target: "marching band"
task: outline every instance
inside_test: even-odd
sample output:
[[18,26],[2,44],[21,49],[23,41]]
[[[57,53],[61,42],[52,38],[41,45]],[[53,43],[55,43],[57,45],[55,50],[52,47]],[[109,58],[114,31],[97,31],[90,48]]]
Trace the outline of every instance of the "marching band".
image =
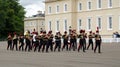
[[[85,34],[85,30],[80,30],[80,33],[78,34],[77,35],[76,30],[71,30],[69,34],[68,34],[66,30],[63,35],[59,32],[56,32],[55,36],[54,34],[53,36],[52,31],[49,31],[48,33],[45,31],[41,31],[40,34],[34,32],[33,34],[32,32],[32,36],[29,31],[28,31],[23,34],[20,34],[18,37],[16,33],[15,32],[13,38],[11,34],[9,34],[7,39],[8,41],[7,51],[8,50],[14,50],[14,46],[16,46],[16,51],[19,51],[17,50],[21,51],[22,48],[22,51],[32,51],[33,49],[34,53],[36,51],[40,52],[44,52],[44,50],[47,52],[49,52],[50,49],[51,53],[53,51],[55,52],[57,48],[59,53],[62,49],[62,52],[66,47],[66,51],[71,51],[71,50],[80,52],[81,48],[83,51],[83,52],[87,52],[85,51],[88,50],[91,44],[91,47],[95,54],[96,52],[97,47],[98,49],[98,53],[101,53],[101,44],[102,40],[101,39],[101,35],[100,35],[98,30],[97,29],[96,34],[91,31],[90,30],[88,37],[86,32]],[[93,45],[93,37],[95,40],[95,45]],[[86,39],[87,37],[88,39],[88,44],[87,46]],[[77,39],[79,39],[79,43],[77,43]]]

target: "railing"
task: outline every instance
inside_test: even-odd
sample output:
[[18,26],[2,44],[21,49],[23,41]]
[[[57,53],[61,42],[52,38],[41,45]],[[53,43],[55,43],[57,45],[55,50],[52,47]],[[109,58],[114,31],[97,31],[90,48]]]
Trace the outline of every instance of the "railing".
[[116,42],[116,43],[120,42],[120,38],[102,38],[102,42],[109,43]]
[[[120,42],[120,38],[102,38],[102,42],[105,43],[110,43],[115,42],[116,43]],[[95,39],[93,37],[93,42],[95,42]],[[86,39],[87,44],[88,43],[88,39]],[[80,41],[78,40],[77,40],[78,42]]]
[[[120,38],[102,38],[102,42],[105,43],[119,43],[120,42]],[[86,43],[88,43],[88,37],[86,40]],[[93,37],[93,42],[95,42],[95,39]],[[79,39],[77,39],[77,43],[79,43]],[[63,39],[61,39],[62,44],[63,43]],[[54,40],[55,42],[55,39]]]

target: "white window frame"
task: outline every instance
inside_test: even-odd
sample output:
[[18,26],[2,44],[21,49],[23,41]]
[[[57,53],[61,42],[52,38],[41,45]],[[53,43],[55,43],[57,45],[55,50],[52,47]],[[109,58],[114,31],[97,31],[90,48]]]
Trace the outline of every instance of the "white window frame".
[[[93,18],[89,17],[87,19],[87,29],[89,32],[92,28],[92,19]],[[89,27],[89,22],[90,24],[90,30]],[[90,18],[90,22],[88,21]]]
[[56,31],[60,31],[60,23],[58,19],[56,22]]
[[48,21],[48,27],[49,31],[52,30],[52,22],[50,21]]
[[[91,0],[90,0],[88,1],[87,2],[87,10],[91,10],[92,8],[92,4]],[[90,3],[90,4],[89,5],[89,3]]]
[[79,32],[82,28],[82,19],[78,19],[78,21],[77,26]]
[[64,5],[64,12],[67,12],[68,10],[68,4],[66,2]]
[[64,31],[68,31],[68,20],[66,19],[64,19]]
[[[107,17],[107,30],[113,30],[113,19],[112,15],[111,15]],[[110,21],[109,18],[112,17],[112,28],[110,28],[110,27],[109,24],[110,26],[109,21]]]
[[60,10],[60,6],[58,5],[56,5],[56,12],[57,14]]
[[120,29],[120,14],[119,16],[119,31]]
[[113,0],[111,0],[111,3],[110,0],[108,0],[108,8],[112,8],[113,4]]
[[[101,9],[102,7],[102,0],[98,0],[97,1],[97,9]],[[101,1],[101,3],[99,2]]]
[[[81,11],[82,9],[82,3],[80,1],[78,4],[78,11]],[[80,4],[81,4],[81,5],[80,6]]]
[[96,25],[97,23],[96,27],[99,27],[99,20],[98,20],[100,17],[101,21],[101,28],[98,29],[101,30],[102,30],[102,18],[103,17],[99,16],[97,18]]
[[28,26],[28,22],[25,22],[25,26]]
[[48,6],[48,14],[51,14],[52,12],[52,7],[50,6]]

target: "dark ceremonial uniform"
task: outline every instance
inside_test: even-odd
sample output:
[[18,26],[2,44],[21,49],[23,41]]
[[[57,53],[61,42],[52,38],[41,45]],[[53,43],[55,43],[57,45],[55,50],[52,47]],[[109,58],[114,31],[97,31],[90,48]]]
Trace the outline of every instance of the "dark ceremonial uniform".
[[90,44],[93,51],[93,35],[91,31],[89,35],[88,34],[89,39],[88,43],[89,41],[89,43],[87,47],[87,49],[88,51]]
[[40,43],[39,41],[40,44],[39,45],[38,52],[40,52],[41,48],[43,45],[43,36],[42,32],[39,36]]
[[19,40],[20,46],[19,45],[19,50],[21,50],[21,47],[23,52],[24,48],[24,37],[25,36],[21,35]]
[[57,47],[59,52],[60,52],[61,44],[61,34],[57,33],[55,36],[55,46],[54,51],[56,51]]
[[85,51],[86,49],[86,44],[87,32],[86,34],[84,29],[83,31],[83,40]]
[[73,51],[75,51],[74,37],[73,34],[70,34],[70,45],[69,49],[70,51],[72,47]]
[[95,36],[95,47],[94,52],[96,52],[97,47],[98,49],[98,53],[101,53],[101,43],[102,39],[101,41],[101,35],[97,34]]
[[78,53],[81,47],[83,50],[83,52],[85,52],[84,39],[83,31],[81,29],[80,34],[79,36],[78,34],[78,38],[81,38],[79,40],[79,44],[78,51]]
[[69,35],[65,34],[62,36],[63,40],[63,45],[62,50],[66,47],[67,52],[68,50],[68,36]]
[[12,48],[14,51],[14,46],[16,46],[16,51],[18,51],[18,39],[16,34],[14,34],[13,41],[13,48]]
[[7,42],[8,43],[7,50],[10,48],[11,51],[12,49],[12,36],[10,35],[8,35]]
[[77,49],[77,34],[75,32],[73,35],[73,42],[75,46],[75,49]]
[[34,38],[36,39],[35,44],[34,52],[35,52],[39,45],[39,39],[38,35]]
[[53,51],[53,34],[49,33],[51,34],[48,34],[48,43],[49,47],[48,48],[50,47],[50,50]]
[[30,36],[26,36],[25,39],[26,46],[25,47],[25,51],[28,49],[29,52],[30,50],[31,43]]
[[48,46],[49,48],[48,42],[48,38],[47,34],[43,34],[43,46],[42,51],[43,53],[46,46],[46,52],[48,52]]

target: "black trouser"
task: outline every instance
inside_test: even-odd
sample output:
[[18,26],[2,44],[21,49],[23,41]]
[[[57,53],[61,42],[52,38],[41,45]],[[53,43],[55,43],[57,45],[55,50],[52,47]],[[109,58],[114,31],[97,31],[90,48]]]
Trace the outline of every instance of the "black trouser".
[[29,52],[30,50],[30,45],[31,47],[30,43],[26,43],[25,50],[26,52],[27,48]]
[[67,52],[68,50],[68,40],[66,40],[62,41],[64,42],[62,49],[62,50],[66,47]]
[[76,48],[77,50],[77,39],[74,39],[75,50]]
[[10,47],[10,50],[12,50],[12,40],[8,40],[8,42],[7,51]]
[[61,45],[61,41],[57,41],[56,40],[55,45],[54,51],[56,51],[57,47],[59,52],[60,52]]
[[42,51],[43,53],[46,46],[46,52],[48,52],[48,42],[47,41],[43,41],[43,46]]
[[36,41],[34,44],[34,52],[35,52],[39,45],[39,41]]
[[84,48],[86,51],[86,39],[83,39]]
[[100,40],[96,40],[95,43],[96,44],[95,47],[94,52],[96,52],[97,47],[98,49],[98,53],[101,53],[101,49],[100,51],[101,47],[101,41]]
[[78,53],[80,49],[83,49],[83,52],[85,52],[84,40],[82,39],[81,38],[79,42]]
[[21,47],[23,52],[24,48],[24,43],[21,43],[20,47],[19,45],[19,50],[21,50]]
[[89,45],[88,43],[87,49],[89,49],[90,44],[93,51],[93,40],[91,39],[89,39]]
[[53,45],[52,40],[48,40],[48,45],[49,45],[48,49],[50,46],[50,50],[53,51]]
[[40,52],[41,48],[43,45],[43,41],[41,40],[39,45],[38,52]]
[[17,40],[13,40],[13,45],[12,50],[14,50],[14,46],[16,46],[16,50],[18,50]]
[[72,47],[73,51],[75,51],[75,44],[73,39],[70,40],[70,45],[69,49],[70,51]]

